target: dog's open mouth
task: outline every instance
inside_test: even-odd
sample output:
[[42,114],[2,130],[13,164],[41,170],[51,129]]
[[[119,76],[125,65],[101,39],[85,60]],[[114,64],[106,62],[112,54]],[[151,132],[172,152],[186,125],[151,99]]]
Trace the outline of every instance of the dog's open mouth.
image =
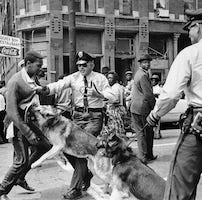
[[112,158],[114,154],[117,150],[118,147],[120,143],[119,137],[118,139],[115,137],[111,138],[106,138],[102,139],[102,138],[98,141],[97,146],[98,149],[102,149],[103,150],[99,152],[101,152],[103,156],[107,157]]

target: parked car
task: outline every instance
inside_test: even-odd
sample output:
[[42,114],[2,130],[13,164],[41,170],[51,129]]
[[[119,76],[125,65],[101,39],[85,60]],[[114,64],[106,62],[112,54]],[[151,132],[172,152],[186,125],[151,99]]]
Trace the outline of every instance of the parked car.
[[176,105],[175,108],[174,108],[161,118],[160,122],[163,123],[174,123],[178,122],[181,114],[185,112],[188,106],[187,104],[187,100],[185,99],[180,99]]
[[188,106],[187,104],[187,100],[185,99],[180,99],[174,108],[165,115],[160,119],[160,122],[157,127],[154,127],[154,138],[156,139],[160,139],[162,137],[161,133],[161,129],[167,129],[169,127],[171,128],[170,124],[173,127],[177,127],[172,125],[178,125],[178,122],[181,114],[185,112]]

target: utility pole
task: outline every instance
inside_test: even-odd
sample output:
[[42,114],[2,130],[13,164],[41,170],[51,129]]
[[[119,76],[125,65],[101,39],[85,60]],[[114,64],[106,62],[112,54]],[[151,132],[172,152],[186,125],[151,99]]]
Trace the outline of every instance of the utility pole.
[[69,41],[70,49],[69,47],[70,52],[69,57],[69,65],[70,73],[76,72],[75,71],[75,66],[76,60],[75,62],[76,46],[76,36],[75,19],[75,0],[69,0]]

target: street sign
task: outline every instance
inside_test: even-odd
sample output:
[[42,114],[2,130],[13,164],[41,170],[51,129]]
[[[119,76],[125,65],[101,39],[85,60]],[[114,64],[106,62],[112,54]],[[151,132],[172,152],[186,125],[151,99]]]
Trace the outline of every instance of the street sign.
[[20,38],[3,35],[0,35],[0,56],[8,57],[19,58],[21,57],[21,51]]

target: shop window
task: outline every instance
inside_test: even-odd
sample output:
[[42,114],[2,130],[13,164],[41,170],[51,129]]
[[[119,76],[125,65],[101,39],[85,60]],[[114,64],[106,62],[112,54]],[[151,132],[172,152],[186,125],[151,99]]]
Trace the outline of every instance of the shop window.
[[169,0],[155,0],[153,1],[154,3],[154,10],[156,14],[157,17],[169,17]]
[[134,40],[129,38],[117,38],[116,41],[116,47],[115,52],[116,50],[116,55],[133,55],[134,53]]
[[164,38],[162,38],[158,36],[153,36],[150,38],[149,47],[149,54],[152,55],[153,58],[163,58],[163,59],[167,58],[167,50],[166,39]]

